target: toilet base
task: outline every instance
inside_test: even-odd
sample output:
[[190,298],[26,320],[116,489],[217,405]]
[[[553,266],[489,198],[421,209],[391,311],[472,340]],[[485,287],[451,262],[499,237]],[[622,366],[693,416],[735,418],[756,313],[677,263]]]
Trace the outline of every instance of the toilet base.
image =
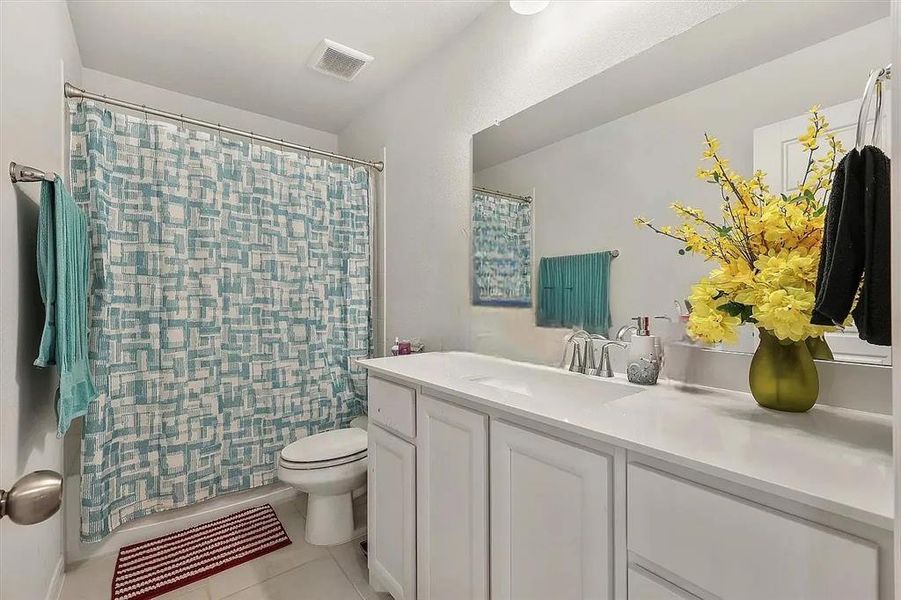
[[354,532],[352,497],[352,492],[342,494],[325,496],[321,495],[309,494],[308,498],[305,528],[305,540],[312,545],[328,546],[341,544],[351,540]]

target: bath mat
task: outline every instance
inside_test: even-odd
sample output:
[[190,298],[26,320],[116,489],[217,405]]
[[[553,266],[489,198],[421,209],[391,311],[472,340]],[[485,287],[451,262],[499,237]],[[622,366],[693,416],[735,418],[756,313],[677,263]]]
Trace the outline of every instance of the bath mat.
[[142,600],[154,598],[169,591],[182,587],[286,546],[292,543],[270,504],[243,510],[207,523],[154,539],[123,547],[119,552],[112,583],[112,600]]

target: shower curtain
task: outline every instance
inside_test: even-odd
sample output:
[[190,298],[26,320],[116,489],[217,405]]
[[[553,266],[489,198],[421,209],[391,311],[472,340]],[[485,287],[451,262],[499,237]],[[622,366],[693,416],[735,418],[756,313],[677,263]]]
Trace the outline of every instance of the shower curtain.
[[85,100],[72,108],[71,162],[74,197],[87,209],[92,239],[90,318],[90,357],[99,395],[85,418],[82,446],[82,540],[97,541],[122,524],[145,515],[272,482],[277,452],[300,436],[341,426],[365,410],[365,372],[354,363],[370,351],[370,262],[369,175],[366,169],[117,112]]

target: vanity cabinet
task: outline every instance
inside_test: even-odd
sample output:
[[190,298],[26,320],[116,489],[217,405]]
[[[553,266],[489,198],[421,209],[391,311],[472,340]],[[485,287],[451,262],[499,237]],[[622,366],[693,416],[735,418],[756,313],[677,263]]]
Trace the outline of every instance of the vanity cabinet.
[[797,600],[885,600],[891,597],[892,532],[827,511],[608,442],[580,437],[575,439],[536,418],[510,413],[461,397],[371,376],[369,423],[369,581],[376,590],[389,592],[396,600],[519,600],[540,599],[695,600],[702,598]]
[[417,400],[417,586],[419,598],[488,600],[488,416],[421,394]]
[[503,422],[493,421],[491,429],[491,598],[498,600],[612,598],[612,544],[611,491],[612,457],[591,451]]

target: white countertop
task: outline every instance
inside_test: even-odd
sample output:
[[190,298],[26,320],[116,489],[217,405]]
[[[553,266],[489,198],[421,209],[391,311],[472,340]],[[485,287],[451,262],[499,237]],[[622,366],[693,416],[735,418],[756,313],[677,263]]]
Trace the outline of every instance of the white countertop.
[[622,375],[611,379],[590,377],[557,369],[468,353],[449,352],[360,360],[369,371],[457,396],[477,404],[628,449],[886,529],[893,527],[892,418],[848,409],[819,406],[804,414],[784,413],[760,408],[749,394],[664,382],[648,387],[631,385]]

